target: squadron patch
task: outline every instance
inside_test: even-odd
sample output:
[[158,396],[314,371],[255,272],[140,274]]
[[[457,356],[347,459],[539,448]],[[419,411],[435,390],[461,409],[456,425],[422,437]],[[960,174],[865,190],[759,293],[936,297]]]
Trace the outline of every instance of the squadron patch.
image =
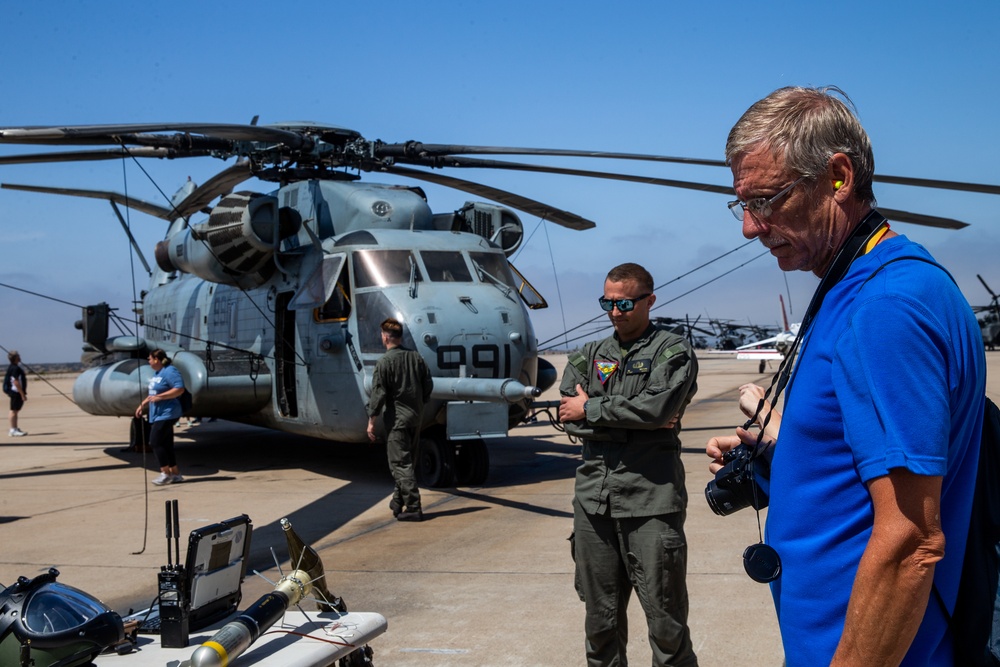
[[608,378],[618,369],[618,362],[598,361],[595,360],[594,364],[598,374],[601,384],[605,384]]

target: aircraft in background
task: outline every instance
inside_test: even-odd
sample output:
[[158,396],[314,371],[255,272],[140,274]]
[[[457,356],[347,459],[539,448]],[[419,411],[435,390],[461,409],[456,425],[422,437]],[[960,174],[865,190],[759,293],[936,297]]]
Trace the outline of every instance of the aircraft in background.
[[737,348],[737,360],[759,360],[759,372],[764,373],[768,361],[782,361],[794,344],[802,323],[795,323],[789,324],[783,297],[779,295],[784,329],[775,336],[746,344]]
[[977,274],[979,280],[990,295],[991,299],[989,306],[974,307],[981,330],[984,343],[986,349],[992,351],[1000,344],[1000,298],[988,285],[981,275]]

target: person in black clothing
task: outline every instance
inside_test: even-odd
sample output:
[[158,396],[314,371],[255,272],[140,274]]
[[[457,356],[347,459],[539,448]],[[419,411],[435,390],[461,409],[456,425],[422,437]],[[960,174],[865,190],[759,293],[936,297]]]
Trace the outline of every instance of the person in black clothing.
[[6,373],[3,388],[10,398],[10,407],[9,420],[10,428],[9,433],[10,437],[25,437],[26,433],[18,428],[18,414],[27,399],[27,383],[26,374],[19,364],[21,360],[19,354],[16,350],[12,350],[7,353],[10,364]]

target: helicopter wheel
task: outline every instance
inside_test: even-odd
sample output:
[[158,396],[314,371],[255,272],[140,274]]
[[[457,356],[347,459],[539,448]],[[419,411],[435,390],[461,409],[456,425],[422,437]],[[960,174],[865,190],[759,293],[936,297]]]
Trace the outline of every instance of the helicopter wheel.
[[455,481],[455,449],[444,437],[443,432],[428,435],[421,437],[416,466],[417,481],[423,486],[436,488],[453,486]]
[[764,373],[766,369],[766,361],[762,359],[759,363],[758,370],[759,373]]
[[487,479],[490,465],[488,449],[484,440],[479,439],[458,442],[456,445],[455,464],[456,484],[460,486],[481,486]]

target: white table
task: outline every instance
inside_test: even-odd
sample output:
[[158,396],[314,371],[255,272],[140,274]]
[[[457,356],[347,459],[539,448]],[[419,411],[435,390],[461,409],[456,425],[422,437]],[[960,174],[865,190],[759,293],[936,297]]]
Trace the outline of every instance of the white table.
[[[388,623],[381,614],[370,612],[311,612],[289,611],[243,653],[230,662],[231,667],[327,667],[384,632]],[[215,632],[229,621],[230,617],[213,626],[191,634],[188,648],[161,648],[158,635],[139,635],[137,649],[125,655],[106,654],[99,656],[95,663],[99,667],[179,667],[183,661],[189,660],[196,649],[203,643],[211,639]]]

